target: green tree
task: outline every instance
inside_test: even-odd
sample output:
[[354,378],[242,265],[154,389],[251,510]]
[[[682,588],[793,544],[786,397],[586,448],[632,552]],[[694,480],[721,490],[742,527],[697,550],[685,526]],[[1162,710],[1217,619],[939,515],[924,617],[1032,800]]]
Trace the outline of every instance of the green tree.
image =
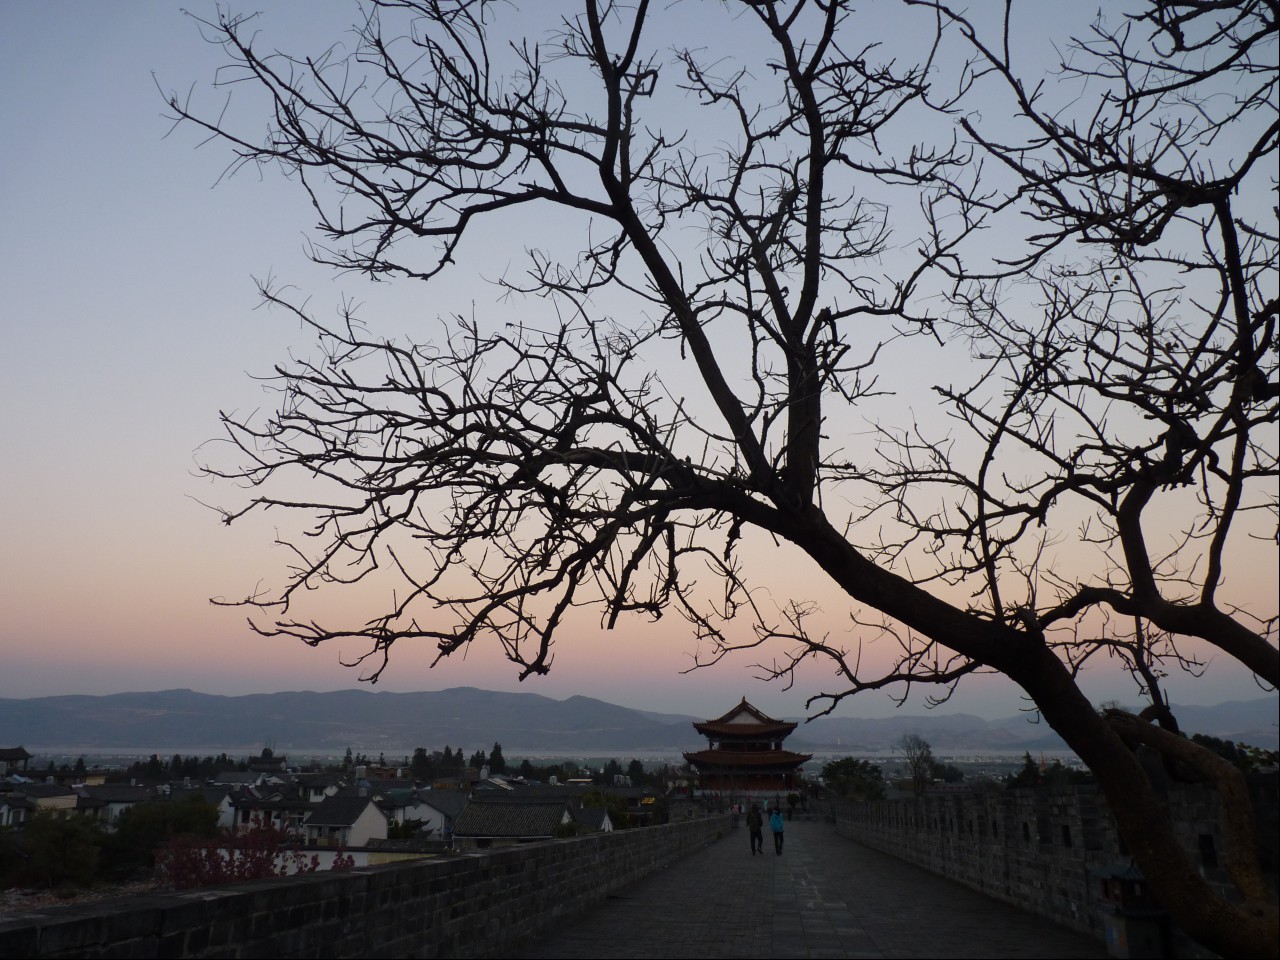
[[1236,743],[1238,755],[1237,765],[1246,772],[1258,772],[1277,768],[1278,751],[1254,746],[1243,742]]
[[625,829],[631,826],[631,820],[626,801],[622,798],[606,790],[592,790],[583,795],[582,801],[583,805],[597,808],[602,807],[607,810],[611,824],[617,830]]
[[1093,783],[1093,777],[1086,771],[1073,769],[1064,765],[1061,760],[1056,758],[1043,773],[1042,781],[1046,785],[1052,787],[1062,787],[1079,784]]
[[868,760],[848,757],[825,763],[821,772],[822,779],[837,795],[856,801],[880,800],[884,797],[884,781],[882,768]]
[[21,832],[21,842],[25,861],[22,871],[24,882],[43,888],[55,888],[67,886],[88,887],[96,880],[99,867],[103,835],[97,824],[89,819],[75,816],[66,818],[40,810],[26,823]]
[[[343,270],[429,282],[463,270],[486,277],[502,243],[530,249],[527,269],[499,275],[516,315],[476,313],[404,341],[376,334],[352,307],[330,324],[280,287],[264,285],[263,298],[315,333],[320,347],[275,370],[279,410],[224,418],[232,458],[206,467],[251,493],[222,516],[305,509],[295,562],[275,591],[252,591],[260,631],[316,644],[366,642],[374,680],[397,643],[426,641],[444,658],[488,638],[527,676],[549,671],[557,633],[592,608],[609,628],[628,615],[684,614],[710,662],[739,646],[782,644],[764,670],[789,681],[806,660],[826,661],[844,683],[812,704],[820,710],[867,689],[935,684],[939,695],[975,671],[1009,676],[1094,773],[1148,882],[1191,934],[1219,954],[1268,955],[1280,937],[1280,917],[1244,828],[1227,839],[1239,899],[1220,896],[1185,853],[1133,747],[1142,743],[1198,768],[1248,823],[1236,769],[1169,729],[1162,674],[1199,657],[1189,640],[1278,687],[1275,595],[1247,596],[1250,565],[1273,565],[1276,516],[1277,329],[1277,20],[1272,2],[1126,1],[1051,38],[1023,31],[1026,4],[974,22],[944,4],[918,0],[889,31],[883,11],[836,0],[534,7],[552,29],[527,37],[509,5],[408,0],[372,4],[342,51],[291,58],[257,36],[258,21],[221,12],[202,27],[232,58],[236,92],[262,93],[270,129],[223,102],[171,96],[172,114],[229,143],[243,164],[278,165],[304,189],[319,222],[315,258]],[[1076,681],[1100,651],[1126,665],[1155,714],[1096,713]],[[348,624],[298,612],[312,586],[329,591],[380,576],[395,601]],[[777,577],[781,561],[831,590],[769,604],[752,579]],[[861,634],[833,638],[821,616],[835,590],[846,596]],[[692,32],[682,18],[693,8],[709,19]]]
[[122,812],[117,819],[114,832],[104,840],[107,869],[115,879],[121,879],[153,871],[157,853],[172,837],[181,836],[212,838],[217,836],[219,812],[218,807],[197,796],[176,801],[154,800],[136,804]]
[[417,830],[421,825],[421,821],[411,820],[404,821],[393,821],[387,826],[387,839],[413,839]]
[[1039,765],[1034,761],[1029,752],[1024,752],[1023,764],[1018,772],[1007,777],[1005,783],[1009,789],[1038,786],[1042,779]]
[[415,780],[424,781],[429,781],[435,778],[435,766],[430,756],[424,747],[416,747],[409,765],[411,774]]
[[958,767],[953,764],[946,763],[933,759],[929,769],[929,775],[932,780],[948,783],[958,783],[964,781],[964,773]]
[[465,767],[465,760],[461,746],[455,752],[446,744],[440,764],[440,774],[444,776],[456,776],[462,773]]
[[500,743],[495,742],[489,756],[488,761],[490,768],[492,774],[502,774],[506,772],[506,763],[503,756]]

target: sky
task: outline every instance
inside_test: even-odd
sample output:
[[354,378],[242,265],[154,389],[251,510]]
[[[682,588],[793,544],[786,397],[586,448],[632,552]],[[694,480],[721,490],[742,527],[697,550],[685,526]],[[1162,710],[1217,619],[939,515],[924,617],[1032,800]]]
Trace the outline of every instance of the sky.
[[[446,302],[492,304],[497,292],[474,274],[448,278],[438,299],[390,283],[376,287],[307,262],[305,251],[312,214],[301,191],[270,171],[225,177],[229,152],[166,119],[162,92],[192,90],[216,104],[208,84],[223,60],[182,9],[211,14],[212,4],[157,2],[17,2],[0,5],[0,125],[6,148],[0,187],[0,387],[5,415],[0,423],[0,698],[184,688],[227,695],[297,689],[332,690],[356,685],[360,674],[340,662],[359,652],[261,638],[246,627],[241,611],[210,605],[210,597],[241,596],[278,576],[285,563],[269,517],[225,527],[210,507],[235,494],[198,475],[201,445],[220,434],[218,410],[248,410],[271,402],[253,378],[309,343],[295,321],[259,308],[254,278],[272,276],[326,305],[354,296],[395,330],[413,331],[437,318]],[[807,697],[835,686],[829,674],[807,672],[789,689],[760,681],[746,654],[688,674],[695,646],[686,625],[675,616],[604,633],[593,618],[577,624],[560,642],[552,674],[517,684],[515,669],[492,650],[476,648],[431,670],[432,650],[399,649],[377,688],[404,691],[466,686],[534,692],[557,698],[580,694],[647,709],[715,716],[743,696],[777,716],[802,717]],[[263,3],[262,30],[286,48],[321,50],[354,18],[350,2],[293,1]],[[1000,718],[1027,706],[1012,686],[998,677],[974,677],[942,708]],[[1250,698],[1260,693],[1244,673],[1214,663],[1205,678],[1171,680],[1175,700],[1198,703]],[[1124,700],[1132,688],[1102,664],[1089,679],[1091,696]],[[868,695],[842,704],[840,714],[878,717],[896,708],[884,695]],[[777,593],[805,583],[809,573],[801,564],[780,566]],[[905,709],[924,709],[914,695]]]

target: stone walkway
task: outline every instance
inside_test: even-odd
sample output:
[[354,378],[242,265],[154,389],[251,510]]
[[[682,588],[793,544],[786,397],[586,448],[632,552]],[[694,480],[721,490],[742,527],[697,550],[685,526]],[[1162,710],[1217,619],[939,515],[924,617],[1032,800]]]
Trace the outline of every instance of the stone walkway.
[[765,855],[751,857],[745,828],[621,892],[578,921],[510,956],[516,958],[1032,958],[1105,958],[1105,945],[836,835],[830,826],[817,822],[788,823],[783,856],[775,856],[767,829]]

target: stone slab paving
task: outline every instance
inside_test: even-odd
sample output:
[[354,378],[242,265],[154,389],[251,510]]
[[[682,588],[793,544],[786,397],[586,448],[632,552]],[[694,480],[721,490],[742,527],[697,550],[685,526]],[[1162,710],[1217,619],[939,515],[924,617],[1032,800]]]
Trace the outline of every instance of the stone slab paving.
[[745,827],[625,890],[577,921],[509,956],[515,958],[980,958],[1105,958],[1104,944],[838,836],[831,827],[821,822],[789,822],[783,856],[776,856],[766,829],[766,854],[751,856]]

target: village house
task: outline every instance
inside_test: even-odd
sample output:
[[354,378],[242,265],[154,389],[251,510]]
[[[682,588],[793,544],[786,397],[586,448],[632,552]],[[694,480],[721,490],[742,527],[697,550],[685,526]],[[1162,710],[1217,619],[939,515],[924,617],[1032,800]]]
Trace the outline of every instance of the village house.
[[0,778],[16,775],[26,776],[31,755],[21,746],[8,748],[0,748]]
[[79,796],[73,789],[52,783],[39,783],[27,782],[10,786],[11,791],[21,795],[33,803],[35,812],[45,813],[64,818],[73,815],[76,811]]
[[145,802],[153,798],[153,793],[150,787],[122,784],[83,785],[73,788],[78,797],[76,807],[77,812],[100,823],[109,831],[114,831],[118,820],[122,813],[137,804]]
[[9,827],[19,827],[27,821],[34,813],[36,809],[36,803],[21,793],[0,788],[0,828]]
[[311,809],[303,823],[307,844],[316,846],[349,848],[363,846],[371,839],[387,839],[388,818],[373,797],[366,795],[339,795],[328,797]]
[[452,790],[434,790],[421,788],[404,787],[383,790],[381,807],[392,822],[413,825],[415,837],[438,839],[447,838],[450,834],[453,820],[469,802],[466,792]]

